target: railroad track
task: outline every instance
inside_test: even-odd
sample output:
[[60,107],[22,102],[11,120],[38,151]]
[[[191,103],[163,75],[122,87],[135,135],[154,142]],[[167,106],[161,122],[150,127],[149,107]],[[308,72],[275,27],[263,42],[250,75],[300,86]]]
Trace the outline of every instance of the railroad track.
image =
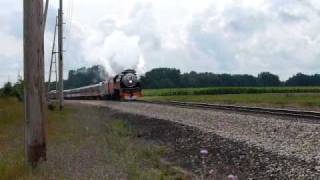
[[226,105],[217,104],[199,103],[188,102],[172,101],[152,101],[138,100],[137,102],[145,103],[158,104],[165,105],[178,106],[192,108],[213,109],[224,110],[242,112],[261,114],[266,114],[280,116],[292,117],[296,118],[300,118],[313,119],[320,120],[320,112],[312,111],[307,111],[293,110],[287,109],[273,108],[251,107],[246,106]]

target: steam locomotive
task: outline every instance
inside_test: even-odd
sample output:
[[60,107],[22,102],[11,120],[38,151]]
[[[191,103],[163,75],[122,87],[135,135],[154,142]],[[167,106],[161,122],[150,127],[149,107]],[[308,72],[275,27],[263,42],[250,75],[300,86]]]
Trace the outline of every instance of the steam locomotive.
[[[135,100],[142,95],[141,90],[141,86],[139,81],[135,70],[128,69],[124,71],[113,78],[106,81],[101,82],[97,84],[78,88],[74,89],[64,90],[64,99],[101,99],[124,100]],[[56,91],[49,91],[48,95],[50,99],[54,99],[58,96]]]

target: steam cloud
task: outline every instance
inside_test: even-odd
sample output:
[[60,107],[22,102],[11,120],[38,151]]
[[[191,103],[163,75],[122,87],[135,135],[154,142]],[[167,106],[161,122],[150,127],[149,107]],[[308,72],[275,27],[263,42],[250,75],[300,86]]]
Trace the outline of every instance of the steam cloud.
[[[78,54],[73,59],[77,58],[78,61],[83,60],[88,64],[99,64],[104,66],[109,76],[112,76],[126,69],[135,69],[139,74],[143,74],[145,71],[145,64],[144,51],[161,48],[160,38],[155,35],[154,19],[150,15],[151,13],[149,8],[150,4],[137,4],[137,5],[130,14],[130,18],[127,19],[126,22],[121,25],[117,25],[115,21],[112,17],[105,17],[97,26],[92,28],[75,23],[73,24],[74,28],[70,42],[72,45],[69,50],[71,55]],[[78,52],[80,48],[81,52]]]
[[79,32],[86,30],[83,35],[81,35],[74,40],[80,42],[79,47],[73,47],[82,50],[82,52],[78,52],[78,58],[82,58],[89,64],[99,64],[104,66],[108,74],[108,75],[112,76],[126,69],[136,69],[139,73],[143,73],[144,63],[144,59],[141,52],[139,44],[139,37],[135,36],[130,36],[126,35],[123,31],[117,30],[110,32],[102,32],[103,29],[95,30],[91,29],[87,31],[89,29],[79,29],[78,28]]

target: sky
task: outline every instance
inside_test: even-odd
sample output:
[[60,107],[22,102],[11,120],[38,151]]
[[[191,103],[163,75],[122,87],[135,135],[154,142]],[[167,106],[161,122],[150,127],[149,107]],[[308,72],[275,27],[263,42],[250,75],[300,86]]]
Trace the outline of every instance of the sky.
[[[105,67],[109,75],[113,75],[126,68],[134,68],[141,74],[153,68],[160,67],[166,67],[179,68],[183,72],[191,71],[256,75],[260,72],[268,71],[279,75],[281,80],[285,80],[294,74],[301,72],[308,74],[319,73],[320,63],[320,1],[315,0],[197,0],[94,0],[64,0],[65,36],[65,66],[64,73],[66,77],[69,70],[101,63]],[[23,75],[23,46],[22,11],[23,1],[0,0],[0,85],[9,80],[16,81],[18,74]],[[45,37],[45,47],[46,75],[48,71],[54,29],[58,5],[58,0],[50,0],[50,4]]]

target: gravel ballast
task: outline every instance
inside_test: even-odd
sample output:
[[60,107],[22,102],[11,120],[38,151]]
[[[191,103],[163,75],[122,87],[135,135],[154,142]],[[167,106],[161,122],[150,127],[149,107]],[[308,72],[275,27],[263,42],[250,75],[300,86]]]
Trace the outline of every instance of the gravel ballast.
[[[206,133],[210,133],[220,138],[232,141],[234,143],[240,143],[244,146],[252,147],[261,151],[273,154],[273,161],[277,161],[274,157],[278,155],[284,162],[286,158],[293,160],[299,164],[309,164],[305,167],[294,167],[298,169],[291,169],[291,173],[309,176],[313,174],[315,178],[320,172],[320,124],[316,124],[303,122],[299,122],[294,119],[290,119],[273,116],[262,116],[254,114],[244,114],[228,111],[208,110],[184,108],[180,107],[144,103],[99,101],[76,101],[76,103],[107,107],[121,112],[141,116],[152,119],[159,119],[172,121],[184,125],[195,127]],[[239,156],[246,152],[237,152]],[[267,166],[264,172],[269,172]],[[291,160],[289,165],[293,167]],[[266,156],[265,162],[269,160]]]

